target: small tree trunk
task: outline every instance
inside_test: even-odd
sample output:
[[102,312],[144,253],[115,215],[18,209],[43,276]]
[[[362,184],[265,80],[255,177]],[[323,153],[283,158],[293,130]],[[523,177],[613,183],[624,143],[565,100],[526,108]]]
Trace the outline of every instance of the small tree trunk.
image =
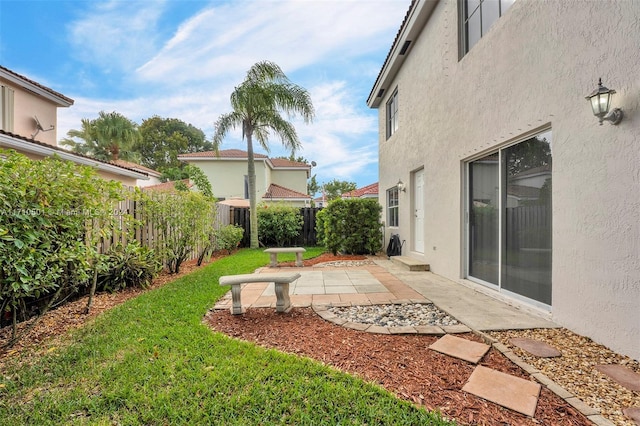
[[12,312],[12,329],[11,338],[10,342],[15,340],[16,339],[17,331],[17,308],[13,305]]
[[93,301],[97,286],[98,272],[97,261],[94,267],[94,272],[88,300],[87,304],[84,311],[85,314],[89,314],[92,306]]
[[14,309],[13,315],[13,319],[12,338],[8,342],[3,348],[8,348],[12,347],[16,343],[25,335],[33,329],[54,304],[58,299],[64,287],[65,286],[60,285],[56,291],[54,295],[47,305],[28,327],[27,327],[19,334],[17,334],[17,310]]

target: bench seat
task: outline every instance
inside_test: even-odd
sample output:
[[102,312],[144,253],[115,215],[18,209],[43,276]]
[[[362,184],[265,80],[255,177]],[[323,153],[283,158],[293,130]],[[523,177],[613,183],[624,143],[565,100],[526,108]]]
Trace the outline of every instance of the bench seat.
[[303,265],[302,257],[304,252],[306,252],[306,249],[301,247],[286,247],[282,248],[268,248],[263,251],[270,254],[270,267],[277,267],[277,255],[280,253],[296,253],[296,261],[295,265],[298,267],[302,267]]
[[298,273],[290,274],[246,274],[223,276],[218,279],[221,286],[230,285],[232,293],[232,302],[231,313],[235,315],[244,313],[241,303],[241,289],[243,284],[263,282],[274,283],[276,296],[276,312],[288,312],[291,308],[291,304],[289,294],[289,284],[302,276]]

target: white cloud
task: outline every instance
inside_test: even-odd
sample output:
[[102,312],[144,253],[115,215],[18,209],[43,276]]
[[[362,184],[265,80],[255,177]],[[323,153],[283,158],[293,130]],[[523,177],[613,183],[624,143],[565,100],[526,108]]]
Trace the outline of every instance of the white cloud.
[[134,69],[139,63],[144,61],[152,55],[155,50],[157,22],[164,9],[165,1],[136,1],[126,2],[111,0],[112,1],[90,3],[93,7],[88,11],[83,13],[80,19],[70,23],[67,29],[74,55],[83,62],[97,66],[108,72]]
[[154,57],[137,69],[140,79],[161,81],[171,84],[179,82],[232,75],[238,77],[256,61],[267,59],[277,62],[287,73],[317,64],[321,61],[341,61],[360,56],[390,45],[389,34],[397,30],[398,21],[389,16],[402,16],[407,5],[404,1],[290,1],[264,1],[259,3],[244,1],[207,8],[180,26],[174,35]]
[[[76,54],[97,65],[108,67],[113,73],[120,72],[122,80],[137,81],[128,98],[118,100],[92,99],[70,93],[76,100],[74,107],[59,110],[58,138],[63,138],[69,129],[79,127],[81,118],[95,118],[100,110],[117,111],[138,122],[153,115],[178,118],[201,128],[211,138],[215,120],[222,114],[230,111],[229,97],[234,86],[241,82],[248,68],[257,61],[267,59],[278,63],[293,82],[309,89],[316,111],[316,118],[311,125],[294,122],[304,147],[299,154],[319,164],[314,170],[320,182],[334,179],[358,181],[362,185],[374,182],[377,175],[377,114],[366,107],[365,100],[409,4],[409,0],[325,1],[282,0],[266,2],[238,1],[227,3],[214,2],[177,26],[166,41],[159,40],[157,26],[163,12],[170,13],[171,2],[128,2],[113,1],[96,7],[73,25],[71,33]],[[239,130],[224,141],[224,148],[243,148]],[[289,155],[281,147],[280,141],[275,138],[270,142],[272,156]]]

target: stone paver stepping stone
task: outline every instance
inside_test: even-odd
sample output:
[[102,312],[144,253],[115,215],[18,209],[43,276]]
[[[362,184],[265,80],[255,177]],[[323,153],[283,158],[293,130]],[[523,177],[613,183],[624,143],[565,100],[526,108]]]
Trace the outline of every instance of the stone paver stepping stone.
[[628,408],[624,408],[622,413],[632,420],[638,425],[640,425],[640,407],[630,407]]
[[477,366],[462,390],[520,413],[532,417],[534,416],[541,388],[540,384],[504,373],[482,366]]
[[447,334],[429,346],[429,348],[435,351],[457,358],[476,364],[477,364],[490,348],[490,346],[485,344],[464,339]]
[[632,370],[621,365],[611,364],[609,365],[596,365],[596,370],[608,376],[621,385],[633,391],[640,391],[640,374],[636,373]]
[[516,346],[533,355],[539,357],[546,358],[559,357],[563,354],[554,347],[544,342],[538,340],[526,338],[511,338],[509,341],[512,345]]

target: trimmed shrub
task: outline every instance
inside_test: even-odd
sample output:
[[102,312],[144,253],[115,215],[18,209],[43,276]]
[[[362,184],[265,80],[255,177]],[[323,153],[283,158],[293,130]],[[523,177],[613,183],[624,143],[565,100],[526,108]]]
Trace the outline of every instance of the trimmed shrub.
[[32,160],[14,151],[0,151],[0,212],[0,309],[0,313],[10,315],[13,328],[10,345],[18,340],[16,325],[20,315],[25,320],[28,316],[26,302],[36,302],[40,305],[37,310],[40,315],[67,297],[87,287],[97,259],[100,241],[110,236],[118,219],[113,213],[115,204],[123,198],[122,187],[119,183],[105,181],[98,176],[93,168],[77,165],[54,157],[41,160]]
[[127,287],[138,287],[145,288],[149,286],[162,268],[162,263],[158,258],[153,250],[143,246],[134,240],[125,245],[118,244],[110,248],[109,252],[103,256],[98,275],[99,288],[102,290],[112,292],[118,291]]
[[382,226],[380,219],[382,208],[376,200],[370,199],[338,199],[331,202],[319,215],[318,225],[323,227],[318,232],[319,241],[323,241],[326,248],[335,255],[339,252],[347,254],[374,254],[382,249]]
[[263,205],[259,205],[257,211],[259,236],[261,243],[265,246],[276,246],[283,247],[292,244],[293,240],[299,237],[304,221],[299,208],[294,207],[283,204],[276,204],[271,206]]
[[236,249],[239,245],[243,237],[244,233],[244,229],[240,226],[230,224],[223,227],[215,231],[214,230],[215,248],[218,250],[226,250],[230,254],[232,250]]

